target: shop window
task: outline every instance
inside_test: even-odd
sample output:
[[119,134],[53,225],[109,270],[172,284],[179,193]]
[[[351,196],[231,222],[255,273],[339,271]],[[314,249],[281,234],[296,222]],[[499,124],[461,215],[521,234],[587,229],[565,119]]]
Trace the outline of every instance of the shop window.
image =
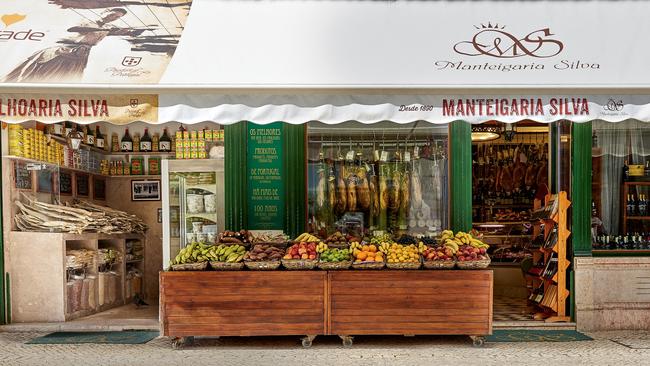
[[333,126],[311,121],[308,126],[308,190],[309,226],[311,232],[326,237],[337,231],[359,237],[378,231],[386,231],[394,234],[433,235],[448,227],[448,126],[420,122],[405,124],[388,122],[366,125],[356,122],[349,122]]
[[618,123],[599,121],[593,122],[592,151],[592,237],[595,249],[633,250],[650,248],[650,217],[649,206],[650,186],[650,123],[631,120]]

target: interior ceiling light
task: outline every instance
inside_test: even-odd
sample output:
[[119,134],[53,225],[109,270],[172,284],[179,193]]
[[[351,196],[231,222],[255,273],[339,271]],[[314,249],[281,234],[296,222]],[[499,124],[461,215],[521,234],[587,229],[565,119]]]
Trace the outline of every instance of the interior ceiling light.
[[479,142],[489,141],[497,139],[501,136],[501,131],[499,127],[491,126],[473,126],[471,134],[471,140]]

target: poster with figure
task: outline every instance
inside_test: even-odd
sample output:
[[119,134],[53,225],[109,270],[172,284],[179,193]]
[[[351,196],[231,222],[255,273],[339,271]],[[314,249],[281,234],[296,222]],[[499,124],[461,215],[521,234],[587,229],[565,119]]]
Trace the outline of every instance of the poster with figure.
[[50,0],[46,1],[3,1],[0,16],[0,52],[3,56],[3,61],[0,65],[0,82],[8,83],[158,83],[176,49],[191,7],[191,0]]

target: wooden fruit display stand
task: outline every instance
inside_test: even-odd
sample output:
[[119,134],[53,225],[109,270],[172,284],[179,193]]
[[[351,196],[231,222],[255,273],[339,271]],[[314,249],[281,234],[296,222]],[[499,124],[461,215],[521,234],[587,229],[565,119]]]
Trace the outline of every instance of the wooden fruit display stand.
[[226,336],[303,335],[302,346],[309,347],[316,335],[337,335],[342,338],[344,346],[352,346],[354,335],[470,335],[476,346],[483,345],[484,336],[492,333],[492,290],[493,276],[491,270],[379,270],[313,271],[283,271],[265,272],[245,271],[223,272],[214,271],[160,272],[160,313],[163,335],[173,337],[173,347],[183,346],[195,336],[221,337]]

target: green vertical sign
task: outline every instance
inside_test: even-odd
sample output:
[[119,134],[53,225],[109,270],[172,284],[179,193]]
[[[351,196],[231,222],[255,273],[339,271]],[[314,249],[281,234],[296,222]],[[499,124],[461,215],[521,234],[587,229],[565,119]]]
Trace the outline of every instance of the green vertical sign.
[[248,122],[247,135],[247,165],[248,187],[248,228],[254,230],[284,230],[285,203],[283,141],[283,129],[281,121],[265,125],[259,125]]

